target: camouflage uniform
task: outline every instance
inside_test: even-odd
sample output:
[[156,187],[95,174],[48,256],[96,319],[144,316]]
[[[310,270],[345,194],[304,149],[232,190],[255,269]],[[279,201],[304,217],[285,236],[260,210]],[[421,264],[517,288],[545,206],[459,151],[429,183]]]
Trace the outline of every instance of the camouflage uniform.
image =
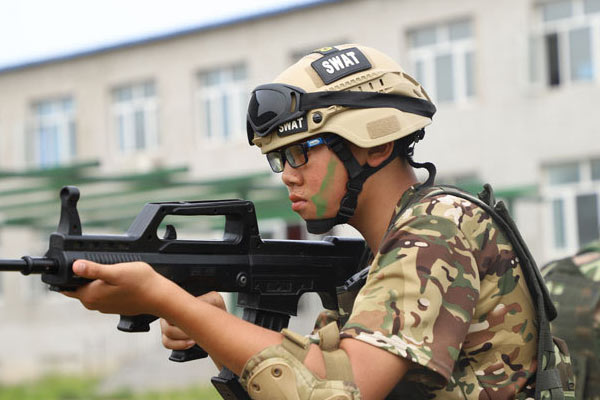
[[[388,398],[494,399],[524,398],[533,396],[537,348],[537,329],[534,323],[536,312],[518,260],[509,241],[483,209],[467,200],[446,194],[417,198],[415,187],[411,188],[401,198],[379,250],[373,261],[366,283],[359,292],[349,317],[342,327],[342,337],[352,337],[381,348],[411,361],[419,366],[410,370]],[[334,316],[321,315],[319,326]],[[345,318],[341,309],[342,324]]]
[[551,262],[542,268],[542,272],[550,292],[559,312],[557,319],[552,324],[553,332],[559,336],[567,340],[570,350],[577,379],[576,391],[580,400],[600,400],[600,241],[596,241],[584,247],[574,256]]

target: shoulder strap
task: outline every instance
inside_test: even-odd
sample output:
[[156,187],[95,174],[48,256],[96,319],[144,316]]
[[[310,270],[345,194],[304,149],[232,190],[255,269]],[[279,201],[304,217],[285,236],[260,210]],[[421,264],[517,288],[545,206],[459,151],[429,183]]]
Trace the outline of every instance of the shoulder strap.
[[[476,197],[452,187],[437,186],[438,190],[434,190],[426,194],[425,197],[443,194],[447,194],[463,198],[476,204],[487,212],[501,228],[512,244],[521,264],[526,282],[535,304],[537,313],[536,317],[539,331],[538,336],[538,370],[536,374],[536,400],[542,391],[550,391],[553,399],[562,399],[562,385],[558,370],[551,363],[547,363],[549,359],[554,358],[554,345],[550,328],[550,321],[556,317],[557,311],[551,299],[535,261],[516,226],[509,214],[504,202],[496,200],[490,185],[486,183],[482,192]],[[550,369],[545,368],[552,365]]]

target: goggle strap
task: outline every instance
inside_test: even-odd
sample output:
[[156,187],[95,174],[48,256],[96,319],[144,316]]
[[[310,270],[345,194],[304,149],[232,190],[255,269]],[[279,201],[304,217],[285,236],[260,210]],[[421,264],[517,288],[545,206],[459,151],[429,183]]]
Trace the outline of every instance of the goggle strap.
[[373,92],[333,91],[325,91],[321,92],[304,93],[300,98],[299,110],[303,111],[307,111],[319,108],[325,108],[334,105],[342,106],[352,108],[394,108],[406,112],[432,118],[436,111],[436,107],[430,102],[424,99],[417,98],[396,94]]

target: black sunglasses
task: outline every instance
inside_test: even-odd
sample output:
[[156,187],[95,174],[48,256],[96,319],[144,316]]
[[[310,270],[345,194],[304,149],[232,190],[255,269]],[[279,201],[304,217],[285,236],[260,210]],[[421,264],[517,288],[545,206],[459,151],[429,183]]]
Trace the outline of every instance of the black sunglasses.
[[308,150],[312,148],[326,143],[324,139],[319,137],[308,140],[304,142],[293,144],[284,148],[269,152],[266,155],[267,159],[272,170],[277,173],[283,172],[286,161],[294,168],[300,167],[308,162]]

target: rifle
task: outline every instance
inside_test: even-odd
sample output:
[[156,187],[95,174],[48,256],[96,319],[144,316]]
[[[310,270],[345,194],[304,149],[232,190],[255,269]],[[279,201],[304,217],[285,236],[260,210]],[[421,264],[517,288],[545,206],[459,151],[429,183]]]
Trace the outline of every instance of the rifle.
[[[125,235],[83,235],[77,205],[80,195],[78,188],[67,185],[60,190],[61,212],[57,230],[50,235],[48,252],[42,257],[25,256],[20,259],[0,259],[0,271],[19,271],[25,275],[40,274],[42,281],[55,291],[69,291],[86,284],[90,280],[73,275],[72,263],[79,258],[105,264],[141,261],[148,263],[158,272],[195,296],[213,291],[238,293],[237,305],[243,309],[242,318],[259,326],[278,331],[288,326],[290,316],[297,316],[297,307],[301,295],[308,292],[318,293],[325,308],[337,309],[336,289],[362,267],[366,247],[362,239],[327,237],[323,241],[261,240],[253,202],[244,200],[231,200],[147,203],[130,226]],[[158,230],[163,220],[169,215],[186,216],[225,216],[223,240],[178,240],[174,225],[166,225],[165,236],[159,237]],[[225,370],[211,380],[224,399],[250,399],[231,371]],[[127,332],[148,332],[150,323],[158,318],[152,315],[120,316],[117,329]],[[190,349],[172,352],[169,359],[178,363],[206,357],[207,353],[197,345]]]

